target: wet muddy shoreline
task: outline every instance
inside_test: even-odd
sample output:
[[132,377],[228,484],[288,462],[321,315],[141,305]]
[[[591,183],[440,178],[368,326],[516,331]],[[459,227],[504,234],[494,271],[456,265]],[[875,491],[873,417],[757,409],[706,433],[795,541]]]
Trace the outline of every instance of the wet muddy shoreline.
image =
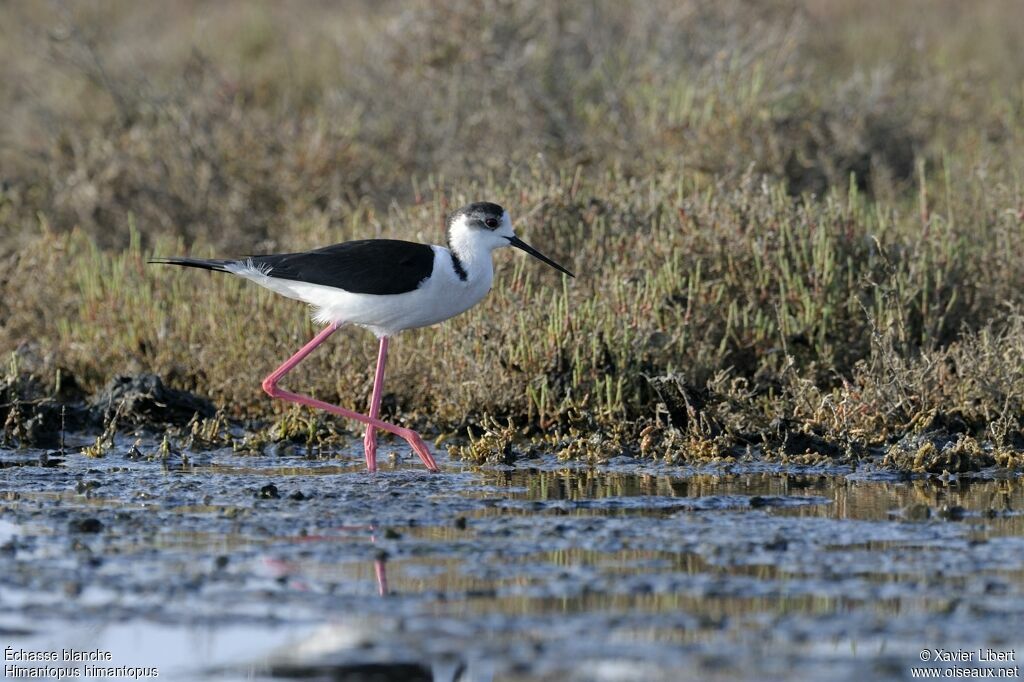
[[[326,679],[380,673],[384,679],[789,679],[906,679],[922,646],[1019,648],[1019,631],[1006,626],[1024,617],[1024,489],[1019,478],[995,471],[979,476],[911,478],[879,470],[733,463],[691,468],[620,457],[595,467],[542,456],[512,465],[476,467],[438,454],[444,472],[431,476],[403,454],[375,475],[366,475],[357,452],[345,449],[324,457],[239,455],[227,449],[192,451],[163,459],[133,455],[157,450],[160,443],[118,436],[105,457],[41,457],[46,451],[3,450],[1,549],[3,628],[11,642],[27,648],[84,636],[97,645],[116,641],[121,664],[162,665],[162,679],[243,679],[247,677]],[[139,644],[125,650],[124,627]]]

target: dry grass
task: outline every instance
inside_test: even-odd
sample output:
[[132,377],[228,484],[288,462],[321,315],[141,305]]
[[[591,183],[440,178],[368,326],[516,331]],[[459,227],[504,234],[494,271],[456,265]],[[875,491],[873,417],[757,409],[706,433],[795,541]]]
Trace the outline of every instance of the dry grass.
[[[506,420],[572,456],[606,456],[627,447],[676,460],[744,456],[752,446],[764,456],[852,458],[929,425],[987,440],[1008,453],[1019,448],[1024,409],[1021,239],[1024,235],[1021,163],[1024,14],[1016,2],[993,2],[969,13],[957,2],[902,3],[800,2],[568,3],[492,2],[305,4],[299,12],[276,5],[79,3],[49,9],[18,2],[0,8],[0,61],[11,77],[0,81],[2,188],[0,242],[10,250],[0,288],[0,345],[36,376],[34,390],[46,392],[59,366],[91,391],[116,373],[156,371],[175,385],[208,395],[235,414],[265,415],[273,408],[258,390],[259,378],[314,332],[302,307],[231,279],[143,265],[153,253],[237,253],[300,248],[371,234],[439,242],[445,212],[465,200],[487,198],[506,204],[527,238],[582,275],[568,284],[524,258],[499,254],[498,285],[483,305],[442,327],[403,334],[396,346],[385,407],[441,431],[491,424],[491,440],[504,442]],[[353,330],[309,361],[291,381],[355,407],[365,403],[374,351],[369,335]],[[595,429],[605,434],[593,447],[579,445]]]

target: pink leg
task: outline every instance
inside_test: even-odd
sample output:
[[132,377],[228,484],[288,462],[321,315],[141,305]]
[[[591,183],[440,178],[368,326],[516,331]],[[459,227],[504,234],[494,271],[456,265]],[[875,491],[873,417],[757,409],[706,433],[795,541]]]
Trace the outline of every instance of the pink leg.
[[[326,327],[296,353],[262,381],[262,388],[273,398],[279,398],[329,412],[346,418],[352,419],[399,436],[406,440],[423,462],[428,470],[435,472],[439,470],[426,445],[415,431],[397,426],[372,417],[309,397],[289,392],[277,387],[277,382],[297,365],[319,345],[339,328],[338,323],[332,323]],[[375,471],[375,466],[369,469]]]
[[386,572],[385,559],[377,558],[374,563],[379,595],[385,597],[388,593],[388,585]]
[[[380,339],[379,351],[369,412],[369,418],[375,419],[379,417],[382,389],[388,349],[389,337],[383,335]],[[376,467],[376,459],[377,441],[374,425],[367,424],[364,440],[364,448],[367,466],[370,471],[374,471]]]

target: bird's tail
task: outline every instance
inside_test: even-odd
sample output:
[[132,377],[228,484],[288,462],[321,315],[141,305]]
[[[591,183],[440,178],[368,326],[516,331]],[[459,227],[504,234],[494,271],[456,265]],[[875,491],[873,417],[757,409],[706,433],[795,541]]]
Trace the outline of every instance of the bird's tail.
[[168,258],[155,258],[148,261],[151,264],[165,264],[196,268],[222,272],[229,272],[227,266],[237,263],[233,260],[221,259],[202,259],[182,257],[172,257]]

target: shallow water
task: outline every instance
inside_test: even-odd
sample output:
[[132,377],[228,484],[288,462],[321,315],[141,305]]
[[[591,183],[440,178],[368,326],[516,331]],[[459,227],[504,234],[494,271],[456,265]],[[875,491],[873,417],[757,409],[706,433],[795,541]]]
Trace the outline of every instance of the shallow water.
[[458,680],[569,679],[909,679],[924,650],[964,650],[976,660],[941,666],[1014,666],[1016,662],[978,662],[978,649],[1024,656],[1024,484],[1016,478],[902,480],[876,472],[750,465],[694,470],[621,460],[594,469],[540,458],[516,467],[478,469],[446,460],[441,475],[428,475],[412,460],[384,466],[377,475],[366,474],[354,452],[327,459],[240,456],[227,451],[189,453],[189,463],[130,459],[121,448],[99,460],[70,454],[55,466],[41,466],[38,451],[0,451],[0,610],[4,645],[28,651],[71,649],[111,651],[111,666],[157,666],[162,679],[417,679]]

